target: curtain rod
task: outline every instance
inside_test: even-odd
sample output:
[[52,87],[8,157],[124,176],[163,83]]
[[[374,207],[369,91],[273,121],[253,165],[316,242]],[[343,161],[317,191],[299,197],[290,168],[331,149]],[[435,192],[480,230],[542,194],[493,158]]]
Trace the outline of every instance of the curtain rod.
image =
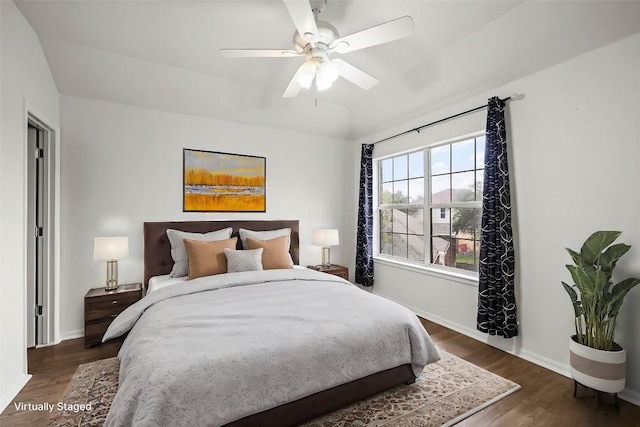
[[[481,106],[453,115],[406,131],[388,137],[373,143],[372,145],[374,145],[408,134],[412,132],[419,132],[423,129],[452,119],[468,114],[478,111],[487,107],[487,104]],[[513,100],[520,100],[524,98],[524,95],[520,94],[513,94],[510,96],[500,100],[507,102]]]

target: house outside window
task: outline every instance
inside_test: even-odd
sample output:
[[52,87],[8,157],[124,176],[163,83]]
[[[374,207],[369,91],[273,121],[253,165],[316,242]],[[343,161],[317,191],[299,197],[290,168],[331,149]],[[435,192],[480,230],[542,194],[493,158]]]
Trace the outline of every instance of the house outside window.
[[378,185],[377,190],[377,255],[382,258],[425,265],[445,270],[477,274],[479,262],[479,251],[485,138],[483,134],[377,160]]

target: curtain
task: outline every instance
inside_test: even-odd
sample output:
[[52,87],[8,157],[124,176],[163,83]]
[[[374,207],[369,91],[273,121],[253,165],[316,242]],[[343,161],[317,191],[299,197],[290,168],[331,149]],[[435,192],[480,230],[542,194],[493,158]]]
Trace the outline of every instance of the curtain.
[[373,162],[372,157],[374,144],[363,144],[361,154],[360,188],[359,193],[359,204],[357,230],[355,282],[367,287],[373,285],[374,278],[373,251]]
[[479,276],[479,291],[477,321],[477,329],[483,332],[508,338],[517,336],[516,302],[514,288],[514,253],[511,220],[511,208],[505,122],[504,111],[506,103],[495,96],[488,100],[486,133],[484,183],[483,192]]

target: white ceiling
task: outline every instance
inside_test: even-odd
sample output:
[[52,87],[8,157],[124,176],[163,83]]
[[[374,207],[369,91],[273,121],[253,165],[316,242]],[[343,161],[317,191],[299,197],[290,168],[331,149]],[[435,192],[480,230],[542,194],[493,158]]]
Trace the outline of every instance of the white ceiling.
[[224,58],[217,52],[221,48],[292,48],[294,26],[281,0],[245,1],[28,1],[15,2],[38,34],[60,93],[205,117],[351,139],[361,137],[543,69],[583,53],[640,32],[640,1],[477,1],[330,0],[320,19],[332,23],[343,36],[409,14],[415,22],[415,36],[343,55],[345,60],[380,79],[380,83],[367,92],[340,78],[331,89],[319,93],[317,108],[313,92],[284,100],[281,95],[303,58]]

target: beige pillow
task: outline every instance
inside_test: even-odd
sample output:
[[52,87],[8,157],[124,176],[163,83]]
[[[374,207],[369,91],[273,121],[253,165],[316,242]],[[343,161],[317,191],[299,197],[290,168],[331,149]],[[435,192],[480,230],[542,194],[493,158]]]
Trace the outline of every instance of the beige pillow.
[[226,240],[214,241],[204,241],[184,239],[184,246],[187,254],[188,262],[188,280],[227,272],[227,263],[224,248],[235,249],[237,242],[237,236]]
[[256,249],[261,248],[263,249],[262,258],[263,269],[289,269],[293,268],[288,250],[289,246],[289,236],[282,236],[267,240],[260,240],[246,237],[247,249]]

